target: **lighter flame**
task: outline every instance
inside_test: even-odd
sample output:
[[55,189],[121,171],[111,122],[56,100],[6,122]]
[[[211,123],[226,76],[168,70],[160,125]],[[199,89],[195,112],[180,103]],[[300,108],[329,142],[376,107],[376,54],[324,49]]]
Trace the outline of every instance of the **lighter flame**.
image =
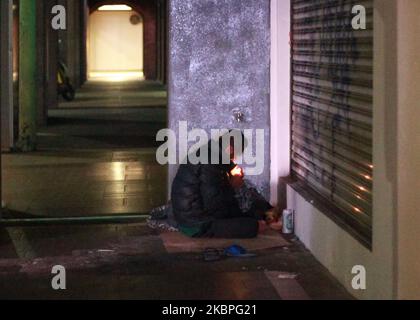
[[237,166],[231,171],[231,175],[234,176],[243,176],[243,172],[242,168],[241,168],[238,166]]

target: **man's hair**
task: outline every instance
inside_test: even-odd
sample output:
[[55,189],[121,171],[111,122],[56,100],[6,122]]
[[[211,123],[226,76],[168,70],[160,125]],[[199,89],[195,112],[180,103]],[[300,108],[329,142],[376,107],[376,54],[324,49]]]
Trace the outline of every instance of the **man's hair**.
[[[242,147],[240,151],[241,151],[242,154],[247,146],[247,141],[246,141],[244,133],[240,130],[236,129],[230,129],[229,132],[221,136],[219,140],[220,146],[222,149],[224,140],[228,136],[230,136],[230,146],[234,146],[236,151],[236,147],[235,142],[240,142]],[[238,139],[239,139],[239,141],[235,140]]]

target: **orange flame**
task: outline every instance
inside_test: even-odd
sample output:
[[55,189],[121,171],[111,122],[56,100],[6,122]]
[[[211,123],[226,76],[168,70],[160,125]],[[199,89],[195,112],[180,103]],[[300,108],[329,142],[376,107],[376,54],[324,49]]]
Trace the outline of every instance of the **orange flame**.
[[244,176],[243,169],[238,166],[237,166],[231,171],[231,175],[234,176],[239,176],[243,177]]

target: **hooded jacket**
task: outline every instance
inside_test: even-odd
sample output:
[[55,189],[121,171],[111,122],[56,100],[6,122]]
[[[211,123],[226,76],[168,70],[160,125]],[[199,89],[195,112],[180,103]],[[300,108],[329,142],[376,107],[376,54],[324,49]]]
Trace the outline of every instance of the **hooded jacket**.
[[[218,164],[192,164],[189,162],[180,166],[172,186],[172,202],[173,212],[176,220],[182,227],[193,228],[201,228],[209,224],[216,219],[227,219],[241,216],[242,214],[229,181],[229,174],[236,165],[234,163],[224,164],[220,160]],[[212,143],[208,143],[209,153],[210,160]],[[219,142],[219,151],[220,159],[222,153],[221,145]]]

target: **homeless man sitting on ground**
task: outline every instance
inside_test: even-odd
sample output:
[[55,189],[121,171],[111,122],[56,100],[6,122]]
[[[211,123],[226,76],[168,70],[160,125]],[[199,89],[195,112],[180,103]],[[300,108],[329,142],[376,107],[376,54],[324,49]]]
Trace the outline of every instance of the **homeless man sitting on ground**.
[[[254,203],[248,212],[242,212],[234,193],[243,186],[243,174],[232,175],[232,170],[237,167],[233,161],[235,157],[235,142],[241,140],[242,152],[244,151],[244,138],[242,133],[238,131],[230,131],[226,139],[220,138],[218,143],[210,141],[208,147],[209,164],[192,164],[188,159],[186,164],[181,165],[172,186],[172,207],[174,216],[179,226],[180,231],[191,237],[216,238],[255,238],[260,230],[264,228],[265,224],[263,220],[264,213],[272,208],[268,202],[264,200]],[[212,155],[216,151],[216,159],[220,159],[218,164],[212,164]],[[223,152],[230,160],[229,164],[224,164],[223,157]],[[233,139],[234,134],[241,136],[242,139]],[[224,149],[223,140],[228,140]],[[200,149],[196,155],[200,156]]]

